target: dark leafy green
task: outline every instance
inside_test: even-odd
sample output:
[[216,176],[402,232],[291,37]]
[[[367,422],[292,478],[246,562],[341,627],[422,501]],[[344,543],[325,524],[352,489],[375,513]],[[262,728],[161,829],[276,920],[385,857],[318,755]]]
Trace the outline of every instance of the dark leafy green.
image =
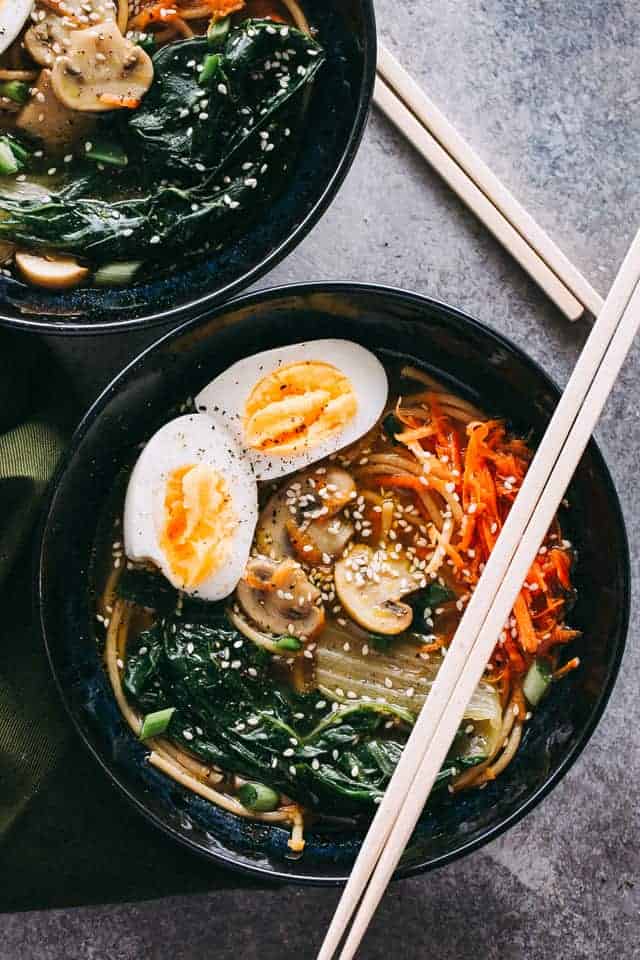
[[159,574],[145,569],[124,569],[118,581],[117,589],[118,595],[123,599],[160,612],[169,612],[175,608],[179,595],[166,578]]
[[425,611],[431,611],[445,603],[449,602],[456,599],[456,595],[454,591],[434,580],[424,588],[419,590],[404,599],[411,606],[414,611],[414,617],[424,617]]
[[229,32],[216,56],[220,59],[202,86],[198,80],[210,48],[206,36],[166,45],[154,57],[155,81],[140,107],[126,123],[117,115],[107,117],[101,132],[132,160],[122,170],[96,170],[85,161],[78,161],[69,171],[69,185],[45,198],[22,199],[0,194],[0,237],[32,247],[46,247],[79,255],[97,263],[129,259],[159,261],[179,248],[194,251],[221,242],[238,229],[279,191],[293,162],[304,112],[305,93],[324,60],[322,48],[304,33],[265,21],[247,21]]
[[[393,706],[373,702],[341,705],[330,704],[318,693],[299,695],[274,683],[270,654],[254,645],[230,626],[220,605],[211,605],[206,622],[189,615],[187,608],[174,612],[138,637],[127,658],[124,680],[126,695],[146,714],[171,706],[176,708],[166,734],[203,760],[266,784],[310,806],[336,812],[357,813],[374,803],[382,794],[397,763],[409,729]],[[441,775],[444,780],[452,774],[450,762]]]
[[396,434],[402,433],[405,428],[403,424],[393,412],[390,412],[383,418],[382,425],[384,432],[393,445],[397,445],[400,443],[395,438]]
[[412,606],[414,617],[410,628],[407,632],[397,635],[390,635],[370,634],[370,642],[379,652],[389,652],[393,647],[394,642],[412,640],[418,643],[424,643],[424,636],[421,631],[425,629],[425,616],[432,618],[436,607],[456,599],[456,594],[451,590],[437,581],[433,581],[426,587],[404,597],[403,601]]

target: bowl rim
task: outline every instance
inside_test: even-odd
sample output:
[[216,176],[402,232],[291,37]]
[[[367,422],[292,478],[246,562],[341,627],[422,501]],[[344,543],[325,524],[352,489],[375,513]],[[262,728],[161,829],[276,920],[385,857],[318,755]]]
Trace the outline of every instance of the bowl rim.
[[[88,431],[100,416],[110,399],[135,371],[136,366],[150,354],[173,340],[228,311],[304,294],[381,295],[386,300],[441,311],[464,323],[496,345],[515,353],[559,395],[560,387],[541,365],[512,340],[445,302],[414,292],[381,284],[346,281],[311,282],[284,284],[244,294],[184,322],[141,351],[113,378],[87,410],[75,430],[47,490],[35,541],[33,560],[33,601],[34,621],[41,637],[56,687],[76,733],[112,783],[143,816],[163,833],[200,856],[242,875],[276,883],[296,884],[320,887],[344,886],[350,874],[326,877],[303,873],[291,874],[255,864],[241,863],[222,851],[206,850],[167,824],[131,792],[88,738],[73,710],[56,668],[46,629],[44,582],[44,548],[55,497],[68,465]],[[565,776],[582,753],[602,718],[617,679],[626,644],[630,618],[631,594],[631,568],[628,535],[620,502],[612,476],[597,441],[592,436],[589,446],[610,498],[621,540],[621,561],[623,572],[623,589],[621,627],[605,683],[575,743],[552,774],[508,816],[473,839],[459,844],[455,849],[437,855],[427,862],[400,867],[394,874],[393,880],[409,878],[451,863],[496,839],[521,820],[541,802]]]
[[147,316],[118,320],[101,320],[94,323],[8,315],[5,311],[5,302],[0,299],[0,326],[32,333],[62,336],[87,336],[122,333],[128,331],[149,329],[171,323],[181,323],[207,310],[226,304],[282,262],[302,241],[320,221],[336,197],[358,153],[372,105],[377,63],[377,33],[374,0],[358,0],[362,5],[363,22],[362,41],[363,64],[362,79],[354,121],[339,161],[321,193],[303,219],[285,239],[257,264],[221,288],[184,303],[153,312]]

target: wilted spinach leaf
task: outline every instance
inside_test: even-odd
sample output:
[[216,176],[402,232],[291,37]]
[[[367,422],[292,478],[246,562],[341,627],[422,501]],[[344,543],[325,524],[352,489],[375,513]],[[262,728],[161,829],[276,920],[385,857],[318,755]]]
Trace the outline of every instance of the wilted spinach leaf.
[[[398,722],[399,713],[390,705],[373,702],[335,705],[318,693],[299,695],[274,683],[270,654],[258,648],[231,627],[220,605],[211,605],[205,622],[187,607],[165,619],[139,637],[128,654],[124,679],[126,695],[145,713],[171,706],[176,708],[166,735],[205,761],[250,778],[262,781],[312,807],[334,812],[357,813],[371,806],[382,794],[397,763],[409,730],[406,723]],[[451,776],[450,763],[441,776]]]
[[198,79],[208,48],[205,36],[165,45],[154,57],[155,79],[150,92],[128,122],[112,114],[102,124],[102,133],[120,143],[132,161],[123,170],[95,170],[95,165],[80,160],[69,168],[69,184],[50,196],[23,200],[0,194],[0,237],[31,247],[44,247],[78,255],[97,263],[131,259],[160,262],[180,249],[191,253],[223,242],[252,218],[278,193],[293,163],[303,120],[306,91],[325,59],[321,46],[299,31],[264,21],[247,21],[231,31],[219,55],[219,67],[202,86]]

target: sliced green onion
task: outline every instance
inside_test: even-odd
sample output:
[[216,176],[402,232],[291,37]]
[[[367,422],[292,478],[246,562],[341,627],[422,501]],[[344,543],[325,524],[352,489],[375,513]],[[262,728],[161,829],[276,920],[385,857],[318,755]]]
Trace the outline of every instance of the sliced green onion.
[[134,43],[135,43],[149,54],[155,53],[156,47],[156,42],[154,36],[150,33],[143,33],[138,34],[136,37],[132,38]]
[[274,790],[266,785],[256,782],[250,782],[243,785],[238,792],[238,798],[244,807],[255,812],[268,812],[276,810],[279,806],[280,800],[279,794]]
[[129,262],[113,262],[100,267],[95,273],[93,278],[95,283],[100,286],[123,286],[133,281],[135,275],[142,265],[142,261],[133,261]]
[[141,730],[138,739],[143,740],[160,735],[166,731],[176,708],[171,707],[148,714],[144,717]]
[[5,137],[0,140],[0,174],[5,175],[13,175],[17,173],[21,167],[21,165],[15,155],[9,143]]
[[96,140],[89,145],[89,149],[86,150],[85,157],[95,162],[121,167],[127,166],[128,162],[128,157],[121,145],[114,141],[106,140]]
[[8,136],[6,139],[15,157],[21,162],[25,162],[30,156],[30,152],[21,144],[12,138]]
[[22,81],[5,81],[0,83],[0,96],[11,100],[19,104],[24,104],[27,100],[29,96],[29,84]]
[[229,32],[231,23],[229,16],[215,21],[210,24],[207,33],[207,39],[210,47],[214,49],[220,47],[226,38]]
[[275,640],[275,644],[279,650],[297,652],[302,649],[302,642],[296,637],[289,635],[285,635]]
[[202,86],[212,79],[218,70],[221,62],[221,58],[219,54],[208,54],[203,61],[203,66],[198,79],[198,83]]
[[549,689],[552,681],[552,674],[550,666],[546,660],[540,659],[536,659],[531,665],[525,677],[523,684],[523,692],[527,700],[532,706],[536,706]]

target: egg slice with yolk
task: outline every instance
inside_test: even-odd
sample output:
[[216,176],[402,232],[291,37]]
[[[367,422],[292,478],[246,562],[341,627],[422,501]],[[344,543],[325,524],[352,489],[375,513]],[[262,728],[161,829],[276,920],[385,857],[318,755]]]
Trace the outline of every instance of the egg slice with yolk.
[[372,353],[356,343],[337,339],[325,339],[296,344],[263,352],[240,360],[205,387],[196,397],[196,406],[199,411],[222,419],[253,465],[256,477],[261,480],[272,479],[298,470],[354,442],[374,426],[384,409],[388,394],[388,381],[382,364]]
[[131,474],[125,499],[124,520],[125,553],[131,560],[153,562],[177,589],[206,600],[220,600],[232,593],[246,565],[257,520],[257,486],[249,464],[226,429],[212,418],[201,415],[187,415],[171,421],[160,429],[145,446]]
[[0,54],[6,50],[16,38],[25,24],[34,6],[34,0],[0,0]]

